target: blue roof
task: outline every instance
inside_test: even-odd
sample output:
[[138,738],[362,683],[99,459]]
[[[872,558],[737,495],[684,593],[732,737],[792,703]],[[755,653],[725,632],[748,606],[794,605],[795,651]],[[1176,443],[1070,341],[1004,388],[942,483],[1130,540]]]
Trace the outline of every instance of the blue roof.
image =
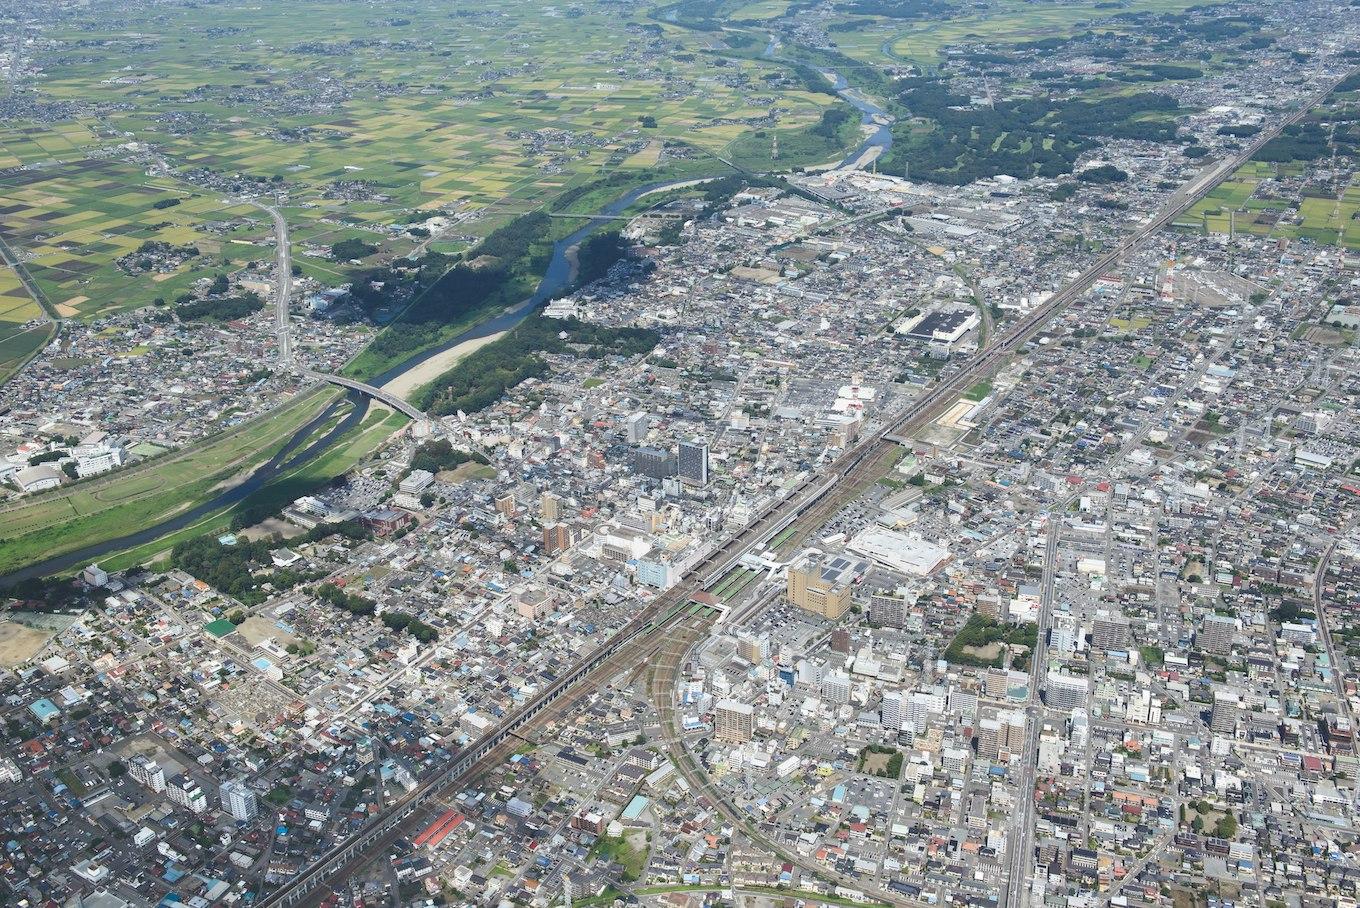
[[631,800],[622,813],[622,817],[626,820],[634,820],[638,818],[649,802],[646,797],[639,795],[635,795]]
[[44,698],[36,701],[29,706],[29,708],[39,720],[44,722],[51,718],[60,714],[60,710],[49,700]]

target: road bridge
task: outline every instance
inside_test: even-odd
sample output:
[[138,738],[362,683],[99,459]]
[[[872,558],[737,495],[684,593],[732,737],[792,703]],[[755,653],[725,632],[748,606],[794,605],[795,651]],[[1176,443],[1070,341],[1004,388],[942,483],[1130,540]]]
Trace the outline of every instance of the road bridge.
[[[1096,279],[1217,186],[1287,125],[1296,122],[1333,91],[1333,83],[1236,155],[1205,171],[1176,193],[1144,225],[1043,304],[1031,312],[954,375],[910,401],[877,432],[839,456],[825,475],[836,482],[810,476],[795,492],[770,507],[734,535],[714,547],[689,570],[685,579],[662,595],[585,658],[450,762],[428,774],[417,788],[390,805],[359,830],[339,842],[301,872],[259,902],[260,908],[286,908],[319,899],[320,889],[342,878],[376,851],[395,842],[409,817],[431,798],[436,799],[488,769],[504,744],[560,700],[568,703],[594,684],[649,657],[687,615],[685,607],[693,595],[717,579],[750,549],[767,538],[772,526],[786,526],[806,512],[820,516],[824,507],[842,506],[873,473],[891,435],[906,439],[977,382],[992,375],[1048,321],[1088,289]],[[381,390],[357,381],[314,372],[312,377],[366,393],[416,418],[425,418],[416,408]],[[1002,902],[1005,908],[1021,908],[1024,869],[1033,864],[1023,852],[1009,868]],[[887,898],[892,904],[916,904],[912,899]],[[1034,750],[1027,750],[1026,760],[1034,760]],[[608,673],[595,672],[608,663]]]
[[356,380],[328,373],[324,373],[307,370],[303,374],[312,379],[326,382],[362,393],[398,411],[419,422],[430,421],[427,414],[400,397],[375,386]]

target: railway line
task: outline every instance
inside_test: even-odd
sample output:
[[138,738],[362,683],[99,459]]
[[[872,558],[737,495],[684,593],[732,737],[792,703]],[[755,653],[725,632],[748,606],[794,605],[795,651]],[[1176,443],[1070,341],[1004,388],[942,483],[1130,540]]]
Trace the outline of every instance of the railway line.
[[656,654],[674,626],[702,617],[703,607],[692,598],[721,579],[741,555],[803,518],[804,524],[830,514],[855,496],[860,485],[874,474],[886,452],[936,416],[975,383],[991,375],[1052,318],[1085,292],[1099,277],[1211,191],[1269,141],[1328,96],[1337,83],[1331,84],[1278,124],[1266,130],[1237,155],[1211,167],[1175,193],[1158,214],[1018,322],[953,375],[912,400],[877,431],[833,461],[825,478],[809,476],[791,494],[767,507],[750,524],[703,556],[688,572],[687,578],[660,596],[591,653],[451,762],[422,779],[416,789],[391,804],[363,828],[342,840],[295,877],[257,902],[263,908],[288,908],[318,900],[326,889],[372,859],[372,854],[391,845],[443,798],[499,763],[529,729],[552,720],[580,693]]

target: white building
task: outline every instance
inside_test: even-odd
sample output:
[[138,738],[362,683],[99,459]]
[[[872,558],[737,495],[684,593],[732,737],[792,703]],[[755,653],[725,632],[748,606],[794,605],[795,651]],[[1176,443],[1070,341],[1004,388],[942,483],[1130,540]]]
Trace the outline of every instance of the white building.
[[223,809],[229,812],[234,819],[239,822],[248,822],[256,816],[258,811],[255,793],[243,781],[233,780],[222,784],[220,788],[220,800]]
[[150,760],[142,756],[132,758],[128,766],[129,775],[136,781],[158,793],[165,791],[166,780],[164,771],[155,760]]

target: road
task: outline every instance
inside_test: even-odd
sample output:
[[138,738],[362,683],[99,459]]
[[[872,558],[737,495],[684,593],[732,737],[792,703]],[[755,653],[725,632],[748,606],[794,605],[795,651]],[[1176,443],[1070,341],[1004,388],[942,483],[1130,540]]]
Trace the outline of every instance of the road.
[[[820,512],[852,501],[861,485],[874,478],[897,439],[905,439],[956,400],[968,388],[993,374],[1034,334],[1093,285],[1094,281],[1220,184],[1286,126],[1298,121],[1332,91],[1335,83],[1309,99],[1294,113],[1267,129],[1237,155],[1205,170],[1169,198],[1159,213],[1022,319],[952,376],[913,399],[881,429],[838,457],[830,466],[828,483],[809,481],[699,560],[680,583],[663,594],[573,669],[543,690],[494,730],[473,744],[452,764],[435,773],[293,879],[260,903],[264,906],[293,905],[318,897],[323,884],[334,884],[401,836],[411,817],[422,810],[422,803],[470,780],[497,763],[516,734],[556,704],[570,702],[607,679],[650,657],[676,625],[685,621],[683,605],[727,570],[738,558],[812,508]],[[1037,744],[1037,729],[1033,747],[1026,759],[1033,760]]]
[[293,355],[289,311],[292,283],[292,270],[291,249],[286,220],[277,208],[257,201],[250,202],[269,214],[273,222],[276,238],[276,273],[275,324],[280,368],[286,371],[293,367]]
[[1003,908],[1019,908],[1025,903],[1026,879],[1032,863],[1035,802],[1035,782],[1039,741],[1044,715],[1039,705],[1039,695],[1046,679],[1046,640],[1052,617],[1062,516],[1068,502],[1066,501],[1050,515],[1047,529],[1040,611],[1037,621],[1036,644],[1031,656],[1024,756],[1020,765],[1016,781],[1019,799],[1013,825],[1007,840],[1005,887],[1002,902]]
[[1333,539],[1320,557],[1313,585],[1313,603],[1319,637],[1328,656],[1331,668],[1330,674],[1334,691],[1340,702],[1340,708],[1354,730],[1356,720],[1350,700],[1346,695],[1341,662],[1337,658],[1323,600],[1323,590],[1329,565],[1338,543]]

